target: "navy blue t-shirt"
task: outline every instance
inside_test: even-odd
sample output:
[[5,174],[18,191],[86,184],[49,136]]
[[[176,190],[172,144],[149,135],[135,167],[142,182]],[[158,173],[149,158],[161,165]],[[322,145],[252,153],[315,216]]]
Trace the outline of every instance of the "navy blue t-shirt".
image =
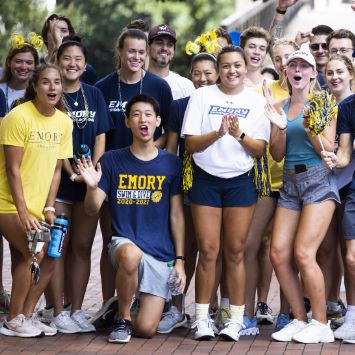
[[190,97],[186,97],[179,99],[175,100],[171,103],[169,116],[167,126],[167,130],[177,133],[179,137],[179,155],[182,159],[185,148],[185,140],[179,136],[181,136],[181,131],[184,117],[185,113]]
[[0,90],[0,117],[4,117],[6,114],[6,97],[3,91],[2,90],[1,88]]
[[[105,133],[112,129],[114,126],[101,91],[94,87],[84,83],[81,83],[87,101],[88,109],[88,117],[86,121],[86,113],[83,96],[80,90],[73,93],[64,93],[65,100],[70,110],[70,115],[73,121],[73,154],[75,155],[80,145],[84,144],[88,145],[93,155],[96,138],[100,134]],[[57,197],[65,200],[74,201],[83,201],[86,191],[86,185],[83,183],[77,183],[70,180],[67,171],[66,173],[63,168],[62,172],[61,181]],[[76,99],[79,106],[75,106]]]
[[[113,72],[96,83],[95,86],[99,88],[102,92],[115,125],[115,129],[107,134],[106,146],[106,150],[123,148],[132,144],[132,134],[130,129],[126,127],[124,120],[124,114],[119,105],[118,82],[118,77],[117,72]],[[160,127],[156,129],[154,137],[156,140],[162,133],[162,128],[167,122],[170,105],[172,101],[172,95],[170,87],[165,80],[149,72],[146,72],[143,78],[142,87],[142,93],[151,96],[157,100],[160,106],[160,114],[162,121],[162,123]],[[140,82],[133,84],[126,84],[121,81],[120,83],[123,106],[124,107],[130,99],[140,93]]]
[[129,146],[121,149],[106,152],[101,159],[102,175],[98,187],[108,195],[113,235],[128,238],[146,253],[161,261],[169,261],[175,258],[175,249],[171,238],[170,225],[170,197],[180,193],[181,179],[181,162],[178,157],[159,148],[157,157],[149,161],[142,161],[132,154]]
[[[355,137],[355,93],[344,100],[339,104],[339,108],[337,126],[337,132],[339,135],[343,133],[352,134],[352,142]],[[355,171],[354,173],[350,189],[355,193]]]
[[97,79],[97,75],[95,70],[91,64],[87,63],[86,65],[86,69],[81,77],[81,81],[85,83],[90,85],[94,85],[96,83]]

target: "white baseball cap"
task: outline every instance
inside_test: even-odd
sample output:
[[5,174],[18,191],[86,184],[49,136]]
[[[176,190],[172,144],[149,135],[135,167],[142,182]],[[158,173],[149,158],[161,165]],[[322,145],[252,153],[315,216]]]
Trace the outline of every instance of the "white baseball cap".
[[309,52],[308,47],[302,46],[300,47],[302,48],[296,51],[287,58],[286,65],[287,65],[294,59],[302,59],[308,63],[315,68],[316,66],[315,57],[314,59],[313,55]]

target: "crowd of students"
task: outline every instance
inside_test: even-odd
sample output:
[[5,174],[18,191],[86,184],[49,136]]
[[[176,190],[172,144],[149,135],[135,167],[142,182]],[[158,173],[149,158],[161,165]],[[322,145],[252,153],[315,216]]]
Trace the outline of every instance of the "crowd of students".
[[[208,340],[218,335],[227,340],[238,341],[240,336],[259,334],[259,324],[275,322],[266,300],[274,269],[280,285],[280,308],[271,337],[275,340],[308,343],[332,343],[335,338],[355,344],[355,161],[353,157],[355,126],[354,62],[355,35],[349,30],[320,25],[298,34],[295,39],[282,37],[282,22],[285,12],[298,1],[279,0],[270,31],[252,25],[241,33],[239,46],[234,45],[227,32],[221,28],[202,35],[206,41],[194,47],[187,79],[170,69],[178,40],[177,32],[166,23],[151,28],[142,20],[132,20],[119,34],[115,49],[116,67],[112,73],[97,81],[95,69],[88,63],[88,51],[67,17],[53,13],[44,23],[42,34],[48,52],[40,59],[36,47],[41,40],[10,46],[0,81],[0,162],[0,233],[10,244],[12,285],[10,298],[0,281],[0,307],[7,315],[0,330],[4,336],[35,337],[45,334],[90,332],[110,328],[109,342],[128,343],[133,333],[150,338],[156,333],[169,333],[188,322],[184,298],[195,273],[196,318],[192,325],[195,340]],[[28,250],[28,236],[43,229],[42,220],[52,226],[58,214],[65,214],[69,223],[59,259],[47,255],[47,244],[36,256]],[[103,307],[90,318],[82,308],[90,273],[91,249],[99,222],[103,243],[100,265]],[[344,268],[347,308],[338,296]],[[89,157],[78,158],[78,151],[84,143],[91,152]],[[43,293],[46,301],[46,307],[36,313],[36,304]],[[265,69],[265,60],[269,54],[274,68]],[[333,332],[329,318],[336,320],[338,328]]]

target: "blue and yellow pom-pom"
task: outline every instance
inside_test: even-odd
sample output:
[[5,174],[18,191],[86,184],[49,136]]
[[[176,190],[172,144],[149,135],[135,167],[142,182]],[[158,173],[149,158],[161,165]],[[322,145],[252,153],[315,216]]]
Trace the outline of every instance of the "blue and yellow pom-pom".
[[335,97],[330,93],[324,89],[320,94],[314,95],[310,98],[304,109],[303,113],[303,117],[305,121],[313,136],[314,136],[324,131],[330,124],[332,120],[337,118],[338,108]]

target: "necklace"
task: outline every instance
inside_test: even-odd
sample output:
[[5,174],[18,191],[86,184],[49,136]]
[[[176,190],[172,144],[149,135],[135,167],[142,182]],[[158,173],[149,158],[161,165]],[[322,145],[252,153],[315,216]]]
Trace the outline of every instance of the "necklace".
[[[121,89],[120,80],[121,82],[120,76],[120,74],[119,70],[117,74],[118,76],[118,89],[119,103],[119,107],[121,111],[125,114],[126,111],[124,106],[123,105]],[[142,72],[140,82],[139,94],[142,94],[142,87],[144,74],[144,70],[142,70]]]
[[[74,105],[75,106],[77,107],[79,105],[78,100],[78,95],[80,91],[80,88],[77,92],[76,99],[74,100],[69,94],[68,96],[72,101],[73,99]],[[81,86],[80,87],[81,89]]]
[[[66,95],[63,95],[65,105],[69,115],[73,122],[75,122],[78,128],[82,129],[87,125],[89,113],[88,105],[87,101],[82,85],[80,85],[80,89],[78,90],[76,100],[72,99],[74,101],[74,105],[77,107],[79,105],[78,100],[78,95],[80,91],[82,95],[84,103],[85,113],[83,120],[80,120],[74,116],[73,111],[71,110],[66,98]],[[68,94],[67,97],[71,97]]]

